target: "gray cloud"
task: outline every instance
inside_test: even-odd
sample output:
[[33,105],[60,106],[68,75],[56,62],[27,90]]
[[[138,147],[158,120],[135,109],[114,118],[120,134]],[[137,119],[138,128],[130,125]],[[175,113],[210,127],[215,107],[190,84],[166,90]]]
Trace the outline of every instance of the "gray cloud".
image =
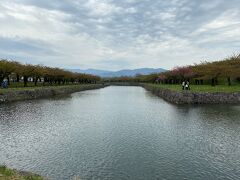
[[239,52],[240,42],[240,1],[236,0],[212,0],[211,2],[207,0],[171,0],[167,1],[143,0],[127,0],[123,1],[117,0],[64,0],[60,1],[56,0],[43,0],[39,1],[33,0],[14,0],[10,2],[0,2],[0,23],[5,25],[0,28],[0,56],[6,58],[16,57],[23,62],[27,60],[34,63],[42,63],[53,66],[70,67],[113,69],[145,67],[158,67],[171,68],[177,65],[182,65],[194,63],[204,59],[213,60],[223,58],[234,53]]

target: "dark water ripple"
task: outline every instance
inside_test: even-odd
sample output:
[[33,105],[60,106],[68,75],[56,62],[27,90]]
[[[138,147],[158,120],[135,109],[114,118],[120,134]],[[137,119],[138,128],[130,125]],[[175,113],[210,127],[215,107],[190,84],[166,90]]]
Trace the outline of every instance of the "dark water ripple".
[[152,95],[139,87],[110,87],[103,89],[76,93],[69,96],[47,100],[40,100],[14,103],[0,106],[0,163],[19,169],[36,172],[52,179],[71,179],[76,176],[85,179],[201,179],[227,179],[231,180],[240,178],[240,106],[221,105],[215,106],[174,106]]

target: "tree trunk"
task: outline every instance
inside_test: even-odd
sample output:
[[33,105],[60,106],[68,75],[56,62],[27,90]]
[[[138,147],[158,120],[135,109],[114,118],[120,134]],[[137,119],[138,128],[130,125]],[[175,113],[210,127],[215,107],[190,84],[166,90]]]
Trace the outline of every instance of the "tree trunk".
[[229,77],[227,78],[228,82],[228,85],[231,86],[231,78]]
[[18,74],[16,76],[16,81],[19,82],[20,80],[20,78]]
[[219,79],[215,78],[215,85],[218,85],[218,80]]
[[34,85],[37,86],[38,77],[37,76],[34,80]]
[[4,78],[2,77],[4,76],[0,76],[0,86],[1,86]]
[[212,78],[211,83],[212,86],[215,86],[215,78]]
[[45,86],[45,82],[46,84],[47,79],[48,78],[44,77],[43,84],[43,86]]
[[8,87],[10,84],[10,79],[8,75],[7,77],[8,83]]
[[28,77],[26,76],[24,76],[24,87],[27,87]]

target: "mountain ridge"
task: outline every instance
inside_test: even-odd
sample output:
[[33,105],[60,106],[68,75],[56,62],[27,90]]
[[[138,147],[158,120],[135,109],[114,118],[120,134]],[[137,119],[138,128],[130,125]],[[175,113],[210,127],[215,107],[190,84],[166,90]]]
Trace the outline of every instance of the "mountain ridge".
[[160,73],[166,71],[165,69],[161,68],[139,68],[137,69],[125,69],[117,71],[102,70],[98,69],[85,69],[87,70],[79,69],[68,69],[69,71],[74,72],[80,73],[91,74],[96,75],[102,77],[113,77],[128,76],[132,76],[130,77],[137,75],[137,74],[146,75],[154,73]]

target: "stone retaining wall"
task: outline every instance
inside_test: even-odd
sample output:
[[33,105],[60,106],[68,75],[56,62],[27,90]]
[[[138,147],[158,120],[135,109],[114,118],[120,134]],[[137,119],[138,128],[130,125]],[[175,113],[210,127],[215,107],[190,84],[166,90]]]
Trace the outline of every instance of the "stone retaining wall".
[[114,86],[139,86],[139,83],[135,82],[110,82],[106,84],[109,84],[107,85]]
[[31,89],[30,87],[29,90],[10,90],[1,94],[0,95],[0,104],[3,103],[18,101],[35,99],[42,98],[51,97],[57,95],[69,94],[80,91],[95,89],[101,88],[105,87],[105,85],[99,84],[91,84],[87,85],[74,85],[70,86],[52,87],[46,87]]
[[159,87],[155,87],[151,85],[145,84],[141,86],[150,91],[154,94],[160,97],[169,102],[176,104],[240,104],[240,92],[229,93],[219,92],[207,93],[209,92],[197,92],[185,91],[179,92],[166,89]]

